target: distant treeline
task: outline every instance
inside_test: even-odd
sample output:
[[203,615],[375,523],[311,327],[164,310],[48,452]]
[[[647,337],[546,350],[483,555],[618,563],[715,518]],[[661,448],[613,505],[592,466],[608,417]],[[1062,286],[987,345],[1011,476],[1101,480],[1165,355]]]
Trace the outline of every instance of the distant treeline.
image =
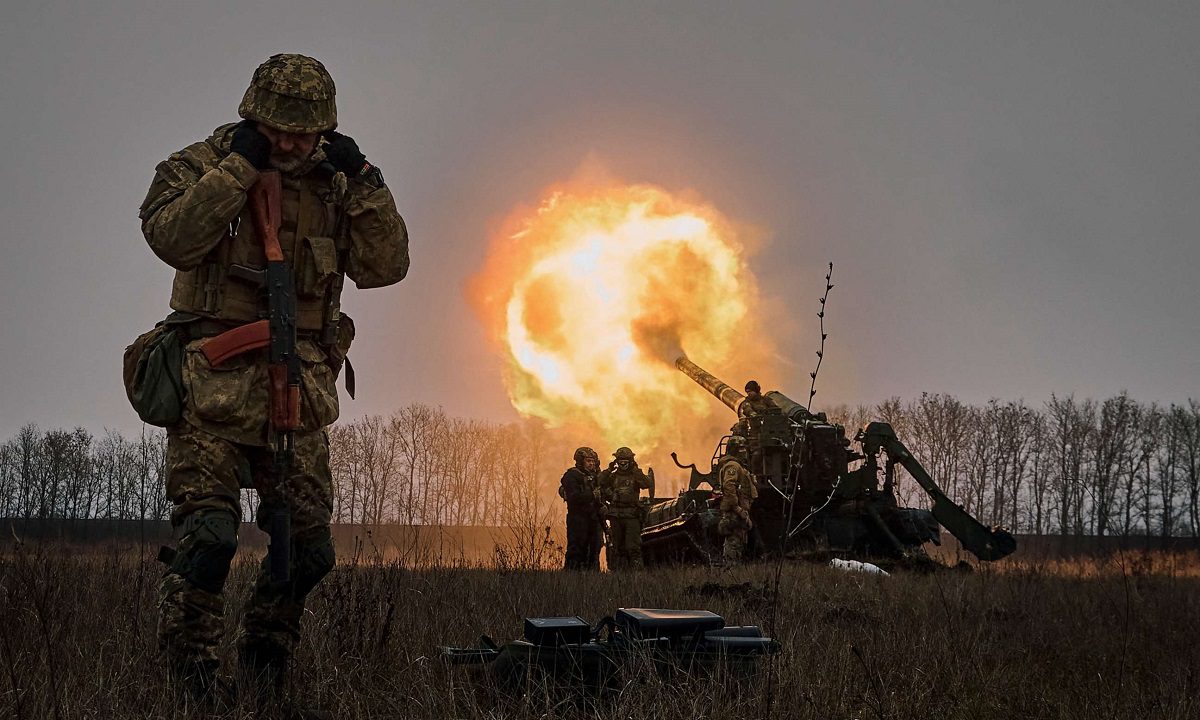
[[[967,404],[944,394],[924,394],[913,402],[892,398],[874,407],[836,408],[828,414],[851,430],[872,419],[889,422],[902,440],[950,497],[984,522],[1004,525],[1019,533],[1118,536],[1151,535],[1165,537],[1200,535],[1200,403],[1189,399],[1185,405],[1162,406],[1137,402],[1124,393],[1100,402],[1052,395],[1039,409],[1019,402],[992,400],[981,406]],[[898,483],[902,501],[921,506],[925,494],[909,477]]]
[[[558,448],[541,428],[531,423],[501,424],[452,418],[439,409],[413,404],[386,418],[375,416],[336,425],[329,429],[334,490],[334,523],[360,525],[521,526],[548,524],[563,511],[550,502],[559,500],[547,486],[556,481],[572,451]],[[168,519],[172,503],[165,497],[165,432],[152,429],[133,439],[111,430],[98,438],[82,428],[43,430],[28,424],[0,447],[0,517],[25,520],[128,519]],[[254,518],[254,494],[244,493],[243,506],[246,519]],[[553,468],[543,463],[544,458],[553,458]]]
[[[868,420],[887,421],[948,495],[986,523],[1002,524],[1019,533],[1174,537],[1200,535],[1200,402],[1165,406],[1140,403],[1123,394],[1100,402],[1054,396],[1040,407],[994,400],[978,407],[945,395],[925,395],[911,402],[893,398],[873,407],[837,407],[827,412],[850,432]],[[533,423],[502,424],[450,417],[439,409],[413,404],[387,417],[368,417],[330,427],[332,473],[335,481],[334,522],[361,525],[499,525],[524,527],[561,521],[562,508],[553,492],[572,449]],[[111,430],[97,438],[82,428],[45,430],[29,425],[0,446],[0,517],[28,519],[166,519],[171,506],[163,491],[165,434],[153,430],[131,439]],[[904,505],[923,506],[928,499],[910,478],[902,477],[897,487]],[[252,498],[246,493],[246,518],[253,518]]]

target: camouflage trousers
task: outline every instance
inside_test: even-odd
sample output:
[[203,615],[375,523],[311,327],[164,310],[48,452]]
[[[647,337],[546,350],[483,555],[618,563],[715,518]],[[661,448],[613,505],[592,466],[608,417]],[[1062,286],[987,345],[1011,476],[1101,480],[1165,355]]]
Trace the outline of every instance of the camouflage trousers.
[[608,565],[610,570],[616,570],[642,567],[641,540],[641,533],[642,525],[640,517],[609,517],[610,532],[608,550]]
[[[174,504],[171,518],[181,553],[189,548],[189,529],[197,526],[196,519],[215,516],[241,519],[240,488],[255,488],[259,493],[258,525],[263,528],[269,509],[285,502],[291,510],[292,550],[290,580],[286,583],[273,583],[264,558],[245,613],[238,639],[239,648],[263,655],[288,658],[298,642],[305,597],[335,563],[329,528],[332,508],[332,490],[327,436],[323,430],[295,436],[295,460],[282,492],[268,483],[272,455],[267,448],[235,444],[184,423],[169,431],[166,457],[167,495]],[[217,579],[204,588],[173,563],[160,583],[159,645],[173,666],[201,663],[215,666],[224,623],[224,601],[222,589],[233,549],[215,561]],[[236,547],[236,529],[227,543]]]
[[601,519],[595,512],[574,511],[568,510],[566,518],[566,534],[567,544],[565,556],[565,570],[599,570],[599,556],[603,541]]
[[723,546],[723,560],[732,563],[741,561],[744,555],[748,540],[749,526],[742,517],[733,512],[722,512],[717,531],[724,537]]

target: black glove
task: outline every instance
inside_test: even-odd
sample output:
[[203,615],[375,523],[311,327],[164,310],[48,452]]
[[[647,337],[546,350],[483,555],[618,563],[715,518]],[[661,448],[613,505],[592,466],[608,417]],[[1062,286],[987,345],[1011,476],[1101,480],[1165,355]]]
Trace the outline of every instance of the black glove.
[[365,156],[358,147],[356,142],[350,137],[332,130],[323,133],[326,143],[323,147],[326,157],[335,169],[352,178],[357,177],[369,170]]
[[250,120],[245,120],[239,123],[232,136],[230,147],[230,152],[240,154],[256,168],[260,170],[268,169],[272,147],[271,141],[256,129],[256,124]]

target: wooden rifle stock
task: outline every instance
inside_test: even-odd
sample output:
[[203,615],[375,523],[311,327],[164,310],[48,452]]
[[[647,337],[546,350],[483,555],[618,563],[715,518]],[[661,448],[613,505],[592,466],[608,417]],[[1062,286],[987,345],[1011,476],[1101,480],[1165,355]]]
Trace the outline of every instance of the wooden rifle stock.
[[278,238],[278,229],[281,223],[281,180],[279,171],[261,171],[259,179],[248,191],[248,200],[250,205],[255,232],[263,245],[267,261],[283,261],[284,257]]
[[270,427],[292,431],[300,426],[299,412],[299,386],[288,383],[288,372],[285,364],[269,364],[268,369],[271,403]]

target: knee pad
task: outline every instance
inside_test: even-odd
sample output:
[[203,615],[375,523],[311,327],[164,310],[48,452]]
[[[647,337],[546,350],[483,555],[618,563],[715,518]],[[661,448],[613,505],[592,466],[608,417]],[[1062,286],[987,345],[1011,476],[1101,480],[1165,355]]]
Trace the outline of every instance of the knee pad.
[[178,574],[200,589],[214,593],[220,593],[226,580],[237,546],[238,519],[228,511],[200,511],[188,517],[180,529],[179,547],[169,567],[169,571]]
[[335,552],[329,527],[323,527],[296,537],[294,544],[295,560],[294,584],[296,597],[305,597],[335,565]]

